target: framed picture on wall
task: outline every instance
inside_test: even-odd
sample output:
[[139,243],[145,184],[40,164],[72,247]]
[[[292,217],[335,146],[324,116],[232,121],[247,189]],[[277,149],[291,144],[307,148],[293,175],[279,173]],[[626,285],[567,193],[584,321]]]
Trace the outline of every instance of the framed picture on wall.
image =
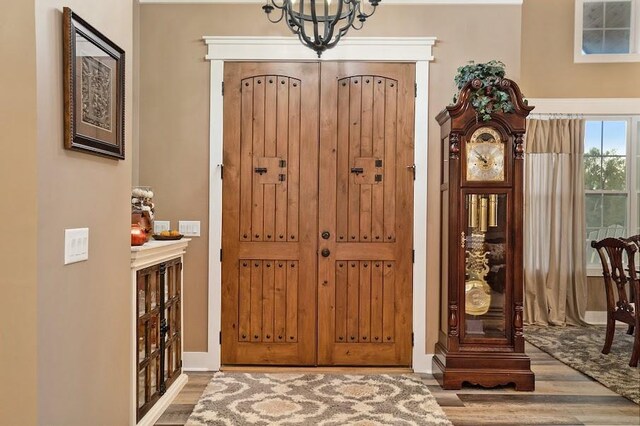
[[66,6],[63,10],[64,95],[65,110],[64,117],[65,123],[64,134],[65,148],[124,160],[124,104],[125,72],[125,51],[119,47],[81,18]]

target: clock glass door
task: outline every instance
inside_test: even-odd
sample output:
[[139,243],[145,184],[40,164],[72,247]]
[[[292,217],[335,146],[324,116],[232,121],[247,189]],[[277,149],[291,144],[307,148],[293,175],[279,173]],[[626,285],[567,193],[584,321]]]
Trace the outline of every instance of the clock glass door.
[[466,231],[462,234],[464,251],[464,307],[465,311],[463,333],[464,340],[483,338],[507,339],[505,308],[508,296],[505,284],[509,279],[509,244],[507,232],[507,221],[508,199],[506,193],[467,192],[464,197]]

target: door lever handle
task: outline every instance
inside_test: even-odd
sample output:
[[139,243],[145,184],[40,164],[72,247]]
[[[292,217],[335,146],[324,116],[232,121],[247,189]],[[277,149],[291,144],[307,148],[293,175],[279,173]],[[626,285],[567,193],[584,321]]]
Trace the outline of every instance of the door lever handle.
[[413,179],[415,182],[416,176],[416,166],[417,165],[413,164],[405,167],[410,170],[413,174]]
[[364,171],[362,167],[354,167],[352,168],[351,169],[351,173],[353,173],[357,175],[360,174],[362,174]]
[[260,175],[267,173],[267,168],[265,167],[257,167],[253,170]]

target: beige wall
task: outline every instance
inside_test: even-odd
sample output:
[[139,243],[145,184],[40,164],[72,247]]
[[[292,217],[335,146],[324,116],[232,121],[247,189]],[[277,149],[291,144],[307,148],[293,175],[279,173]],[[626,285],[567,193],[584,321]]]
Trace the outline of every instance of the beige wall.
[[522,70],[521,87],[527,98],[613,98],[640,97],[640,63],[592,64],[573,62],[574,29],[574,0],[524,0],[522,27]]
[[[131,150],[131,56],[127,55],[126,71],[125,122],[126,160],[115,160],[63,149],[62,6],[68,6],[131,55],[132,46],[132,0],[38,0],[36,4],[37,99],[38,235],[38,415],[40,423],[54,425],[123,425],[128,423],[130,403],[130,351],[131,295],[129,226],[130,222]],[[89,261],[63,266],[64,228],[90,227]]]
[[[140,184],[153,186],[156,199],[158,218],[172,221],[174,228],[179,219],[201,220],[202,236],[191,243],[185,261],[185,351],[207,351],[207,272],[208,199],[209,64],[204,60],[205,46],[201,39],[205,35],[289,35],[285,25],[269,23],[258,5],[158,5],[142,4],[140,20]],[[430,161],[429,182],[438,182],[440,149],[438,145],[438,127],[433,117],[450,102],[455,90],[453,79],[456,68],[469,60],[484,61],[498,58],[507,64],[509,76],[517,80],[520,76],[520,6],[472,6],[382,6],[361,32],[351,32],[352,36],[435,36],[439,39],[434,51],[435,59],[431,66],[429,123],[431,127],[429,153]],[[429,204],[428,223],[428,266],[428,342],[425,352],[432,353],[438,326],[438,235],[439,205],[434,201]],[[437,185],[429,185],[429,200],[439,200]],[[500,15],[501,25],[485,25],[495,20]]]
[[0,232],[4,240],[0,251],[0,292],[0,374],[0,424],[32,425],[36,423],[37,415],[37,267],[37,192],[36,169],[36,83],[35,30],[34,1],[5,2],[0,20],[0,55],[2,62],[0,69],[0,123],[2,147],[0,162]]

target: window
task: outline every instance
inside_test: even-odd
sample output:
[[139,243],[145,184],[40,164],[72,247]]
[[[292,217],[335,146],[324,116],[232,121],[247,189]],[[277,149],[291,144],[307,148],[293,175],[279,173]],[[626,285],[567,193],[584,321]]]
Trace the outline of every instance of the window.
[[640,29],[640,0],[576,0],[575,9],[575,47],[574,58],[575,62],[619,62],[640,61]]
[[595,251],[590,248],[590,241],[609,237],[620,237],[633,235],[640,232],[640,174],[638,170],[640,166],[640,150],[638,146],[638,128],[640,124],[637,118],[628,117],[612,118],[614,117],[602,118],[592,117],[586,119],[584,145],[584,171],[587,254],[588,267],[597,270],[601,274],[599,259]]

